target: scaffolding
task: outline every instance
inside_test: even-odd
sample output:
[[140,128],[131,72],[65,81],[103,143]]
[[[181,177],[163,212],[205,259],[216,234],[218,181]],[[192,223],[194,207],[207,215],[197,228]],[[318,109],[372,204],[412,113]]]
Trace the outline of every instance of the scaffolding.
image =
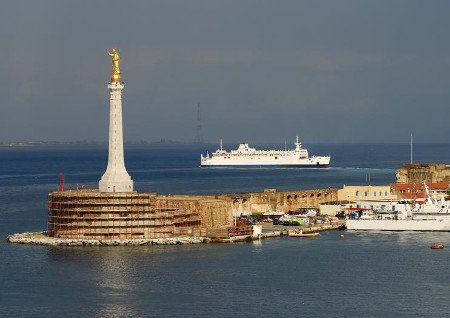
[[48,199],[48,216],[47,235],[52,237],[82,239],[129,239],[169,237],[179,234],[192,234],[199,233],[199,229],[202,223],[199,212],[194,209],[183,209],[176,207],[155,207],[155,194],[134,192],[126,193],[104,193],[97,190],[83,189],[49,193]]

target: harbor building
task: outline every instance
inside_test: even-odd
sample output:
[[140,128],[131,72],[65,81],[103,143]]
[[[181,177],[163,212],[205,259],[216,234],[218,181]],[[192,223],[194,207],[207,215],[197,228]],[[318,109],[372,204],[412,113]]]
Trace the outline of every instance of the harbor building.
[[392,184],[393,191],[399,198],[406,199],[421,199],[426,197],[424,182],[435,197],[446,198],[450,195],[450,165],[444,164],[407,164],[403,164],[402,168],[398,169],[396,173],[396,184]]
[[354,185],[350,186],[344,185],[342,189],[337,190],[337,201],[330,201],[321,203],[319,209],[321,215],[328,215],[333,216],[344,211],[350,211],[353,209],[361,209],[361,202],[365,202],[366,205],[370,205],[375,206],[383,204],[390,201],[396,201],[398,198],[397,194],[393,191],[390,185],[382,185],[378,186],[366,185]]
[[348,186],[344,185],[343,188],[338,190],[337,197],[337,201],[350,201],[371,200],[375,201],[384,200],[397,200],[397,195],[391,190],[391,186],[387,185],[377,186],[368,185],[358,186],[359,185],[352,186]]
[[[407,199],[420,200],[426,198],[426,191],[424,183],[398,183],[392,185],[392,189],[400,199]],[[440,182],[436,183],[426,183],[426,185],[429,190],[431,195],[439,199],[442,198],[447,199],[450,194],[450,182]]]

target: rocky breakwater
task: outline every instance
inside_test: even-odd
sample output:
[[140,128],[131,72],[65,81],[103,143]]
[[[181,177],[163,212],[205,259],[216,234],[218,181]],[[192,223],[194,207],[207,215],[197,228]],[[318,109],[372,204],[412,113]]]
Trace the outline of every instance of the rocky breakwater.
[[146,239],[123,239],[101,240],[79,239],[66,239],[50,237],[46,236],[45,232],[30,232],[26,233],[20,233],[11,235],[6,238],[7,241],[11,243],[36,245],[51,246],[128,246],[151,245],[166,245],[189,244],[209,243],[209,239],[204,237],[176,237],[168,238]]

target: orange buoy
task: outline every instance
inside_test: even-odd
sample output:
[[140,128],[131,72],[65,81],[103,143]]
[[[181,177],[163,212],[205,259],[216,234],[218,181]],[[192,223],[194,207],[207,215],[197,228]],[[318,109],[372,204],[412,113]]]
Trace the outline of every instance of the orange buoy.
[[432,244],[431,249],[442,249],[445,247],[443,245],[439,244],[435,245],[433,245]]
[[344,238],[345,237],[344,234],[340,234],[340,238]]

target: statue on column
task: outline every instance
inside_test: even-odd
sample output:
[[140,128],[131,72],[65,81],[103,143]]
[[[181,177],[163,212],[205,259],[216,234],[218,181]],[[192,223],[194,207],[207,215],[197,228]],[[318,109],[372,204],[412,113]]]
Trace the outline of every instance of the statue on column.
[[120,58],[120,57],[116,49],[114,47],[111,52],[107,52],[110,57],[111,57],[113,66],[111,78],[111,82],[114,83],[120,83],[121,81],[121,74],[119,66]]

